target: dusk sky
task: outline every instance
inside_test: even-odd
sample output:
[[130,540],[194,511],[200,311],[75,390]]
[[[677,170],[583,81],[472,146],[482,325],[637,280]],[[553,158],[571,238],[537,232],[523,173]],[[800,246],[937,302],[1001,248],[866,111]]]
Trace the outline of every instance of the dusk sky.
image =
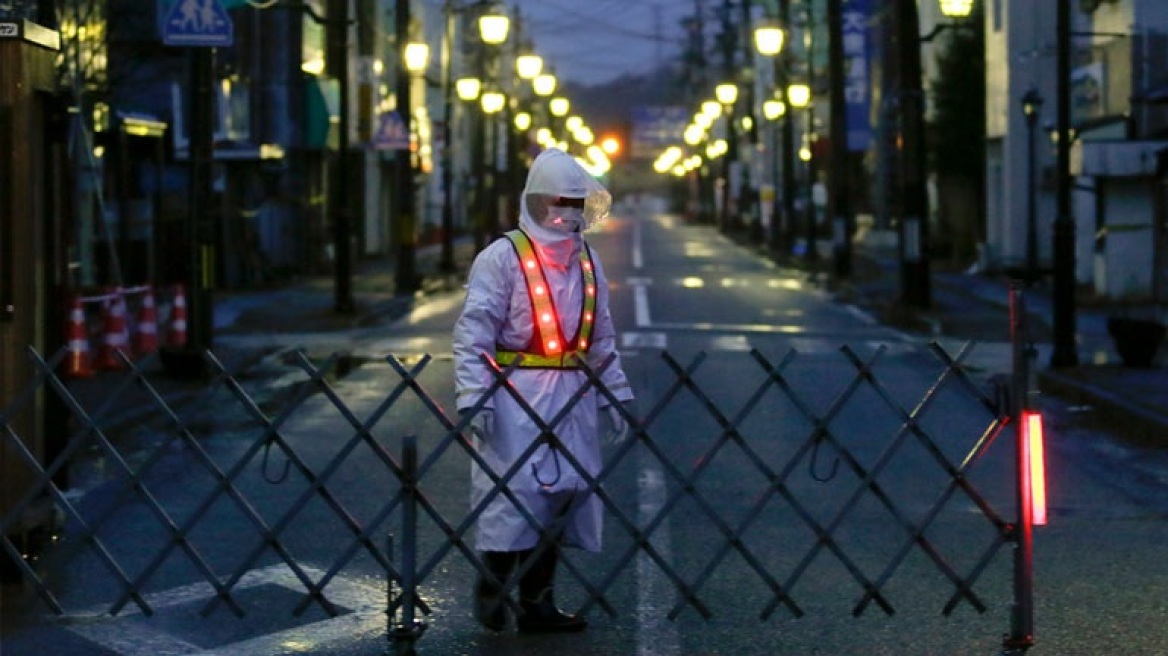
[[602,83],[627,73],[642,73],[653,69],[658,63],[675,59],[680,51],[681,38],[679,19],[694,12],[694,0],[513,0],[507,6],[518,6],[524,21],[524,32],[534,43],[536,51],[552,65],[558,78],[586,84]]

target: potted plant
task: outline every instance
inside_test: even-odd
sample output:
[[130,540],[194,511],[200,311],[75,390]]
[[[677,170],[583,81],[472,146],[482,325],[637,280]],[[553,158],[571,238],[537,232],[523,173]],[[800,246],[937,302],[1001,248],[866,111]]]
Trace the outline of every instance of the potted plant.
[[1112,316],[1107,319],[1107,327],[1123,364],[1130,367],[1148,368],[1152,365],[1158,350],[1168,331],[1168,327],[1157,320],[1124,316]]

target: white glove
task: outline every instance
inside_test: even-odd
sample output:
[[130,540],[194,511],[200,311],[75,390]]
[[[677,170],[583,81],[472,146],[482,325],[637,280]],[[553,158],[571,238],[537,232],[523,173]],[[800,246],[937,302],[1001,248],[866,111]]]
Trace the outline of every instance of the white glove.
[[[626,440],[630,433],[628,423],[616,405],[609,405],[604,410],[608,418],[610,425],[610,430],[606,436],[605,440],[608,444],[617,445],[622,443]],[[632,409],[631,402],[626,402],[622,403],[626,412],[632,415]]]
[[480,409],[472,419],[468,427],[471,434],[484,442],[489,441],[493,435],[495,422],[493,409],[484,407]]

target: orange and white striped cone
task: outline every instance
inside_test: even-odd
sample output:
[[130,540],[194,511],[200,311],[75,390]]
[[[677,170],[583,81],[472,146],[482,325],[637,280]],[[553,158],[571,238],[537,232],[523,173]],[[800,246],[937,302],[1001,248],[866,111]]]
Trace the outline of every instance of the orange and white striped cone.
[[97,369],[110,370],[124,369],[125,365],[115,353],[119,351],[125,354],[128,350],[128,343],[124,301],[120,289],[112,290],[112,298],[107,299],[103,306],[103,336],[102,345],[95,363]]
[[167,338],[167,345],[173,347],[181,347],[186,345],[187,341],[187,309],[183,287],[180,283],[175,288],[170,325]]
[[92,368],[89,350],[89,338],[85,323],[84,311],[80,297],[73,295],[66,334],[69,352],[66,364],[66,376],[70,378],[91,378],[95,373]]
[[144,292],[138,316],[137,329],[134,338],[134,351],[136,355],[141,356],[149,354],[157,350],[159,346],[157,314],[152,288],[147,287]]

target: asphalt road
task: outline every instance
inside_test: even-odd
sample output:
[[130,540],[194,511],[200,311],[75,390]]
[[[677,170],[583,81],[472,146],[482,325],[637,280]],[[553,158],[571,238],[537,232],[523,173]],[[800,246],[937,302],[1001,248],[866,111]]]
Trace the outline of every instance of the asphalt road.
[[[832,654],[997,654],[1010,622],[1013,560],[987,515],[1013,521],[1013,433],[1007,429],[966,471],[971,491],[955,490],[943,467],[960,465],[995,424],[981,399],[988,377],[1009,367],[1009,345],[990,342],[936,353],[923,340],[889,328],[828,296],[798,271],[783,270],[708,229],[636,212],[617,217],[591,238],[606,266],[626,369],[636,389],[643,436],[625,447],[608,446],[606,550],[598,555],[570,552],[560,575],[562,606],[587,612],[593,626],[582,635],[537,637],[487,634],[468,617],[471,568],[458,548],[448,549],[447,530],[465,534],[468,456],[443,430],[437,407],[451,409],[449,332],[461,300],[457,293],[434,296],[399,322],[333,334],[232,336],[233,347],[303,346],[307,355],[273,354],[241,380],[246,397],[221,388],[177,410],[190,442],[160,418],[118,438],[156,507],[125,503],[124,485],[97,482],[76,500],[83,517],[96,522],[98,541],[130,579],[149,580],[136,601],[102,553],[75,542],[85,529],[74,520],[48,584],[68,611],[63,618],[48,617],[42,604],[6,601],[2,653],[75,654],[372,654],[385,652],[385,568],[401,566],[404,534],[396,475],[405,436],[417,437],[422,469],[418,553],[428,628],[416,645],[420,654]],[[1157,458],[1111,439],[1103,428],[1077,422],[1075,410],[1048,398],[1051,525],[1036,530],[1036,654],[1166,653],[1162,616],[1166,527],[1162,480],[1129,476],[1131,461]],[[336,349],[348,354],[327,376],[330,393],[305,394],[301,382]],[[238,619],[203,581],[208,571],[230,586],[244,616]],[[122,463],[100,451],[89,459],[92,481],[108,480]],[[946,618],[941,611],[970,576],[977,580]],[[329,604],[304,599],[304,586],[322,582]],[[961,357],[970,378],[955,376],[944,360]],[[862,604],[865,581],[879,587],[879,601]],[[170,519],[188,539],[159,554],[171,541]],[[265,438],[278,436],[287,449],[262,450]],[[115,618],[107,612],[117,598],[125,604]],[[920,433],[901,429],[909,415]]]

